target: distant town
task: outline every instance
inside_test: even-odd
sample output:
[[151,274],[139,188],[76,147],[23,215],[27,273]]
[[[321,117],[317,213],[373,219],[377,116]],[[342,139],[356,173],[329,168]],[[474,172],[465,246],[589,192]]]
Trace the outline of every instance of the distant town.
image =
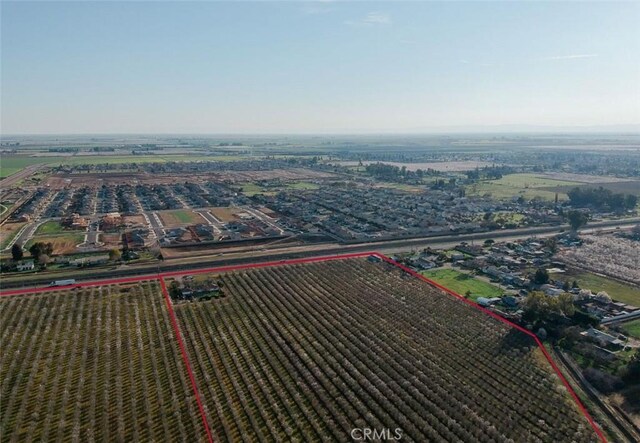
[[126,277],[163,272],[182,272],[167,281],[168,295],[176,306],[221,300],[229,293],[223,277],[189,272],[200,268],[370,251],[378,251],[483,308],[526,329],[545,342],[576,385],[593,397],[594,408],[615,434],[636,435],[640,407],[634,399],[638,391],[638,350],[640,346],[640,156],[636,138],[578,136],[550,137],[506,136],[430,137],[372,140],[368,138],[231,139],[71,140],[4,140],[2,148],[2,230],[0,234],[2,286],[5,290],[32,285],[64,286],[115,275]]

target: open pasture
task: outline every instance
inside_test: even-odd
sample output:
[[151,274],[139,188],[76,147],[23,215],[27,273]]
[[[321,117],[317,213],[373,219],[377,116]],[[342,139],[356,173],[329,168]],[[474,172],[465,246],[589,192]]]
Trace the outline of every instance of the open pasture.
[[[526,199],[540,198],[548,200],[555,199],[556,191],[556,187],[568,187],[570,189],[580,184],[572,181],[568,181],[558,180],[534,174],[524,173],[506,175],[498,180],[484,180],[468,186],[467,191],[467,195],[478,195],[482,196],[488,194],[497,199],[510,199],[517,198],[521,196]],[[558,190],[558,200],[567,200],[568,198],[565,191]]]

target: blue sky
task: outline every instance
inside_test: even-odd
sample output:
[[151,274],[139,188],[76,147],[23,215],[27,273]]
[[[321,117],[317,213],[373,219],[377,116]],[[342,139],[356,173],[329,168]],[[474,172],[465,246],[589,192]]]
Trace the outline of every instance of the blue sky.
[[437,128],[504,125],[588,126],[592,125],[640,124],[640,2],[615,3],[507,2],[256,2],[2,2],[1,133],[310,133],[413,132]]

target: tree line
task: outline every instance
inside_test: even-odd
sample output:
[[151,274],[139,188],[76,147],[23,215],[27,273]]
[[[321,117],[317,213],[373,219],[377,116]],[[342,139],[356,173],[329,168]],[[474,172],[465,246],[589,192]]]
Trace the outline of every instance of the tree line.
[[586,188],[578,187],[574,188],[567,193],[572,206],[577,207],[593,207],[600,210],[606,210],[617,211],[630,210],[635,208],[638,202],[638,197],[632,194],[616,193],[601,186],[597,188],[585,187]]

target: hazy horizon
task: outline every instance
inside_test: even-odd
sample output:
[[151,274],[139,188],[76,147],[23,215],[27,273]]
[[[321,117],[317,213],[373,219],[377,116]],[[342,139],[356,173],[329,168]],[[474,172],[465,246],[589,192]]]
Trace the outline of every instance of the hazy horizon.
[[401,135],[405,134],[637,132],[640,127],[640,33],[640,3],[626,2],[588,3],[286,2],[168,2],[146,3],[94,2],[2,2],[2,73],[0,133],[5,137],[23,135],[171,134],[198,135]]

